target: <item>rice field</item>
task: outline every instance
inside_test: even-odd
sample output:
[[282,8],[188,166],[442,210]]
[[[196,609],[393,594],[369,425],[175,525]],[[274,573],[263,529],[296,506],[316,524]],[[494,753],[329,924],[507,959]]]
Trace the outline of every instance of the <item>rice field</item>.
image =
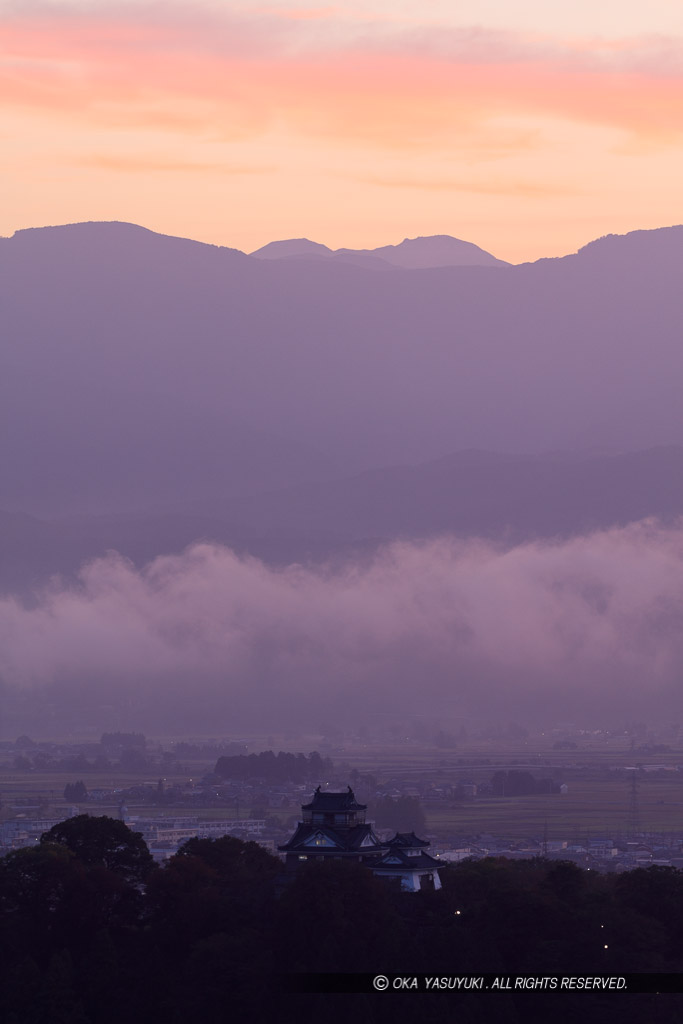
[[[465,837],[486,833],[513,838],[585,839],[591,836],[619,835],[629,830],[632,820],[632,778],[637,777],[636,795],[639,832],[683,833],[683,764],[683,748],[647,756],[630,749],[627,736],[586,744],[570,751],[553,749],[552,740],[543,736],[515,743],[477,742],[446,751],[410,743],[375,746],[360,743],[322,752],[333,759],[339,779],[351,781],[351,772],[370,773],[380,783],[391,783],[400,788],[425,785],[452,786],[467,779],[479,786],[488,782],[497,770],[528,771],[536,778],[567,784],[567,793],[500,797],[481,795],[464,801],[423,799],[428,831],[434,836]],[[74,771],[16,770],[8,763],[0,766],[1,819],[15,816],[15,801],[40,804],[45,816],[56,814],[66,806],[62,796],[66,783],[75,781]],[[123,789],[143,783],[155,785],[161,776],[166,786],[186,786],[212,769],[213,763],[192,760],[170,769],[157,766],[147,772],[91,771],[83,778],[88,789]],[[191,805],[167,807],[128,803],[131,814],[189,816],[224,819],[238,816],[238,807],[199,808]],[[115,795],[105,803],[82,805],[82,810],[102,814],[117,814],[119,801]],[[316,748],[315,737],[286,744],[290,749],[309,750]],[[298,806],[268,812],[286,821],[298,812]],[[252,809],[246,804],[239,808],[239,817],[249,816]],[[250,749],[266,749],[266,745],[253,742]],[[286,749],[284,742],[280,747],[276,738],[275,749]]]
[[[605,780],[567,776],[568,792],[564,794],[543,794],[515,797],[483,797],[463,802],[446,809],[427,806],[425,810],[430,831],[469,834],[490,833],[518,838],[539,838],[545,834],[550,839],[582,838],[608,834],[612,836],[629,831],[631,794],[628,780],[620,772]],[[674,778],[640,778],[638,793],[638,819],[643,832],[666,832],[683,834],[683,778],[677,774]]]

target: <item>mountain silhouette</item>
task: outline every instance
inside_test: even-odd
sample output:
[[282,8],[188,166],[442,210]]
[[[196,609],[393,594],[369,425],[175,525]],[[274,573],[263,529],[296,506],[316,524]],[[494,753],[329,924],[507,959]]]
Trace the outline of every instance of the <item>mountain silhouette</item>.
[[[481,449],[521,454],[563,449],[628,451],[683,443],[683,415],[678,382],[683,374],[681,290],[683,226],[599,239],[570,256],[517,266],[395,267],[381,274],[342,257],[262,259],[231,249],[160,235],[133,225],[91,223],[22,231],[0,242],[0,291],[4,336],[0,369],[0,509],[42,517],[166,511],[188,501],[215,503],[352,476],[379,466],[425,464],[456,450]],[[390,250],[414,251],[406,242]],[[381,261],[374,250],[363,258]]]
[[307,257],[314,256],[329,257],[333,255],[333,251],[326,246],[309,240],[305,238],[294,239],[274,241],[252,252],[250,256],[262,259],[278,259],[294,257]]
[[437,235],[404,240],[398,245],[387,245],[373,249],[358,249],[342,248],[335,250],[304,238],[274,241],[251,253],[253,257],[264,259],[321,258],[335,258],[339,261],[350,262],[374,269],[386,269],[386,265],[411,269],[429,268],[449,266],[500,266],[509,265],[474,244],[446,235]]
[[393,265],[409,269],[457,266],[500,266],[509,265],[472,243],[461,240],[448,235],[437,235],[411,239],[407,238],[397,245],[388,245],[369,250],[351,250],[343,249],[337,250],[338,254],[357,253],[366,253],[382,259]]

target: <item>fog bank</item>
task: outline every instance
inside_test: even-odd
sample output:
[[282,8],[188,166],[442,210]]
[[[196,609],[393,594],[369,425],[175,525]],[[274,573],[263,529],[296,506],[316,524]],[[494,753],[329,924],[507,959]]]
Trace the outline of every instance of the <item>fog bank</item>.
[[54,582],[29,606],[12,597],[0,600],[0,678],[11,686],[75,685],[105,692],[118,685],[196,704],[220,702],[268,725],[281,716],[314,720],[327,713],[372,714],[387,708],[408,713],[444,709],[453,715],[498,710],[504,714],[573,714],[590,709],[675,713],[680,706],[683,659],[683,523],[668,528],[648,521],[556,543],[529,543],[508,548],[449,537],[423,543],[394,543],[368,561],[324,568],[293,565],[281,571],[217,545],[197,544],[178,555],[157,558],[140,571],[115,553],[83,566],[75,587]]

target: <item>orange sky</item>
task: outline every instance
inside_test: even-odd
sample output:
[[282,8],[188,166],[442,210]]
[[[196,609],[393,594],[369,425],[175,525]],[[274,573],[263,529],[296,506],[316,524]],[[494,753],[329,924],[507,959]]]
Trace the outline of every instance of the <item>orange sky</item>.
[[0,235],[28,226],[84,220],[130,220],[157,230],[251,250],[274,238],[306,236],[333,246],[372,247],[420,234],[447,233],[470,240],[513,262],[566,253],[602,234],[682,222],[683,132],[683,4],[657,0],[648,13],[623,2],[597,31],[584,0],[577,3],[572,22],[565,14],[543,18],[535,0],[488,0],[472,21],[472,10],[456,2],[401,3],[269,4],[220,2],[155,4],[136,0],[82,4],[56,0],[0,2],[0,122],[3,187],[0,194]]

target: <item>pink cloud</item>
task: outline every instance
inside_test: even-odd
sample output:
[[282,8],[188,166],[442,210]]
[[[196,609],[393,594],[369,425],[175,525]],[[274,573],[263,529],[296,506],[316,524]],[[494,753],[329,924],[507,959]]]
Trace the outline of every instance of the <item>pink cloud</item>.
[[515,700],[529,711],[540,702],[549,710],[568,701],[605,707],[612,701],[642,704],[659,694],[669,706],[680,707],[683,663],[683,527],[665,528],[646,522],[562,542],[528,544],[508,549],[450,538],[419,544],[394,544],[370,561],[332,569],[293,566],[279,571],[218,546],[196,545],[181,555],[158,558],[141,572],[115,555],[84,567],[77,587],[52,586],[30,608],[9,597],[0,601],[0,674],[9,684],[28,685],[70,680],[89,684],[187,687],[194,700],[217,690],[249,704],[268,697],[276,708],[290,701],[322,703],[344,697],[351,706],[390,699],[399,707],[415,701],[456,701],[480,711]]
[[604,125],[660,141],[678,138],[683,128],[683,45],[679,40],[655,38],[616,41],[551,39],[480,30],[425,29],[406,32],[336,24],[332,16],[319,28],[317,20],[264,15],[249,18],[181,7],[125,9],[107,5],[92,13],[29,14],[5,18],[4,37],[5,60],[0,78],[5,104],[26,104],[107,124],[155,124],[184,131],[215,131],[228,137],[247,137],[280,122],[303,134],[400,146],[448,135],[479,122],[507,116],[535,116]]

